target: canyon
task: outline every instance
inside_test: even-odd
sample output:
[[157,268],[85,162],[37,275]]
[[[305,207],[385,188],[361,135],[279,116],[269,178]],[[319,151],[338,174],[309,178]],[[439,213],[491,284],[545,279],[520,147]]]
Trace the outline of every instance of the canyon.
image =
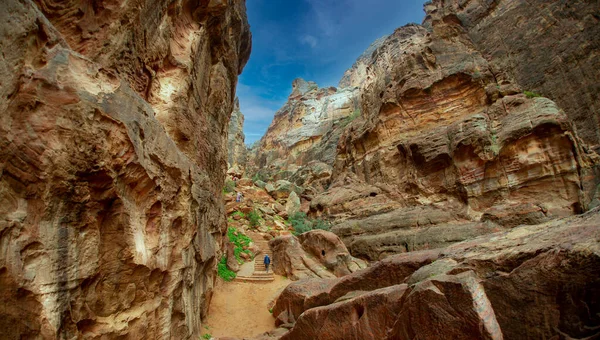
[[[244,0],[134,0],[84,1],[6,0],[0,8],[0,339],[144,338],[207,339],[210,300],[232,279],[236,285],[270,283],[282,290],[275,299],[243,308],[272,312],[273,329],[252,339],[594,339],[600,335],[600,130],[599,119],[600,65],[600,8],[590,1],[436,0],[425,2],[423,23],[408,24],[373,42],[340,79],[337,87],[324,87],[303,78],[294,79],[288,101],[276,112],[267,132],[253,148],[247,149],[243,130],[244,118],[236,92],[237,81],[250,56],[252,41]],[[272,254],[274,274],[266,272],[261,258]],[[227,299],[219,295],[218,306],[227,305]]]

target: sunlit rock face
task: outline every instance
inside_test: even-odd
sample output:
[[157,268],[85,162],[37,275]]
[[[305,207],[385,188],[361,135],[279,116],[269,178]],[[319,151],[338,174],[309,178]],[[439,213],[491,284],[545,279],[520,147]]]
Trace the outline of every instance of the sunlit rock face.
[[0,334],[7,339],[38,338],[198,338],[211,296],[218,253],[225,224],[220,194],[226,168],[226,130],[234,99],[237,76],[249,57],[250,41],[244,1],[108,1],[91,3],[78,1],[7,1],[0,4],[0,80],[0,305]]
[[[553,218],[579,213],[587,209],[595,194],[598,177],[595,167],[597,155],[582,142],[565,108],[546,98],[529,98],[523,94],[524,85],[511,69],[500,68],[474,40],[457,17],[449,14],[437,20],[427,19],[425,26],[409,25],[396,30],[372,55],[361,93],[362,116],[349,124],[340,138],[330,189],[310,202],[313,215],[332,216],[339,222],[334,229],[354,255],[375,260],[394,253],[441,247],[479,235],[521,224],[537,224]],[[570,97],[587,95],[571,89]],[[589,115],[586,123],[594,126],[594,115]],[[556,80],[547,80],[556,88],[562,85]],[[590,44],[597,43],[598,37],[588,37]],[[436,12],[428,7],[428,13]]]
[[496,73],[501,70],[509,74],[525,90],[534,91],[554,100],[564,111],[577,128],[579,136],[597,151],[600,144],[600,62],[600,9],[597,2],[583,1],[554,1],[536,0],[532,1],[500,0],[492,1],[434,0],[424,7],[427,14],[424,24],[428,27],[434,27],[443,22],[456,21],[475,46],[488,61],[492,72]]
[[364,83],[367,77],[367,69],[371,61],[371,57],[374,52],[384,43],[388,36],[385,36],[375,40],[357,59],[353,65],[346,71],[339,82],[338,86],[339,88],[356,87],[361,87]]
[[260,169],[288,169],[292,175],[298,167],[305,165],[314,160],[332,164],[335,158],[335,153],[339,137],[345,126],[360,113],[358,95],[360,91],[356,88],[319,88],[316,83],[298,78],[292,83],[292,92],[284,106],[276,112],[273,120],[266,133],[261,139],[258,145],[253,151],[255,164]]
[[228,156],[228,168],[244,169],[247,161],[247,150],[244,142],[245,140],[245,136],[243,132],[244,118],[239,105],[239,99],[235,98],[234,107],[228,127],[228,140],[227,144]]

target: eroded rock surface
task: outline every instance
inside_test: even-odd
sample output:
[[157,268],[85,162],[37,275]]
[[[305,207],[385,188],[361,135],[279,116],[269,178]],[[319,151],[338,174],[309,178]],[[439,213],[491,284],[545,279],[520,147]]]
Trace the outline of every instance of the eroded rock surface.
[[[522,93],[523,86],[510,69],[499,68],[466,31],[462,21],[449,14],[427,19],[425,26],[409,25],[396,30],[373,54],[361,95],[362,116],[349,124],[341,137],[329,189],[311,201],[311,215],[335,216],[339,224],[332,230],[340,235],[353,254],[375,260],[397,252],[440,247],[478,235],[522,224],[536,224],[554,218],[576,214],[586,210],[595,196],[598,182],[597,155],[581,141],[568,115],[551,100],[541,97],[530,98]],[[519,206],[518,213],[509,217],[515,206]],[[428,6],[428,13],[439,13]],[[593,45],[598,39],[588,37]],[[493,12],[503,16],[505,12]]]
[[[284,106],[276,112],[273,120],[266,133],[261,139],[257,147],[253,149],[254,161],[258,169],[270,177],[287,170],[291,176],[297,169],[294,165],[304,165],[311,161],[316,160],[330,164],[334,161],[336,148],[340,135],[346,125],[359,114],[359,88],[319,88],[316,83],[298,78],[292,83],[292,92]],[[276,179],[289,179],[285,177]]]
[[3,338],[182,338],[199,337],[213,287],[216,263],[225,223],[220,194],[226,167],[225,130],[232,109],[237,77],[249,56],[250,38],[243,1],[220,2],[166,1],[139,2],[113,1],[90,4],[79,1],[8,1],[2,2],[0,14],[0,111],[0,305],[0,332]]
[[244,118],[239,105],[239,99],[236,97],[234,104],[234,108],[229,122],[228,133],[227,152],[228,150],[228,168],[239,169],[233,172],[238,175],[237,171],[243,173],[247,160],[247,150],[245,144],[245,136],[243,132]]
[[281,325],[296,324],[283,339],[302,339],[304,333],[320,339],[338,339],[359,338],[373,334],[382,339],[411,339],[417,337],[425,339],[455,338],[459,339],[592,338],[598,335],[600,304],[600,211],[594,210],[583,215],[566,218],[532,226],[522,226],[503,232],[486,235],[436,251],[420,251],[392,256],[367,269],[336,279],[316,279],[290,284],[278,299],[273,311]]
[[506,72],[525,90],[533,91],[552,99],[561,107],[576,126],[579,135],[584,141],[597,150],[600,140],[599,116],[600,112],[600,84],[597,80],[600,76],[600,9],[597,3],[586,1],[561,2],[538,0],[525,2],[512,0],[486,1],[434,0],[424,7],[427,14],[424,24],[429,27],[450,21],[458,22],[475,46],[489,62],[493,73],[500,71]]
[[366,263],[362,260],[352,257],[341,240],[333,233],[321,230],[313,230],[302,234],[297,237],[291,234],[278,237],[270,241],[269,245],[273,253],[273,271],[279,275],[283,275],[293,280],[316,277],[323,278],[331,278],[340,277],[362,269],[366,267]]

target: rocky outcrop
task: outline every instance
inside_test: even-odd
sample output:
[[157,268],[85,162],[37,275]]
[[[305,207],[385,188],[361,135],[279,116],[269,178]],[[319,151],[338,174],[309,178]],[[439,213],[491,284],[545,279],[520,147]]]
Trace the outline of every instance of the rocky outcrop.
[[237,78],[249,56],[250,38],[243,1],[218,2],[164,1],[139,2],[23,1],[4,1],[0,13],[0,111],[0,297],[0,334],[7,339],[38,338],[198,338],[212,292],[217,257],[225,224],[221,196],[226,165],[226,125],[232,109]]
[[473,45],[487,60],[493,73],[504,72],[525,90],[533,91],[552,99],[565,111],[570,120],[574,123],[581,138],[596,150],[600,144],[600,84],[597,80],[600,76],[600,10],[597,4],[586,1],[557,2],[540,0],[528,1],[503,0],[491,1],[480,0],[467,2],[456,0],[446,1],[434,0],[425,6],[427,16],[424,22],[425,26],[434,28],[444,22],[455,21],[466,34]]
[[316,279],[291,284],[282,292],[273,310],[278,319],[278,324],[293,328],[281,339],[304,339],[308,333],[311,338],[330,339],[369,338],[372,334],[379,339],[411,339],[417,337],[425,339],[455,338],[459,339],[592,338],[598,335],[600,304],[600,231],[597,227],[600,222],[600,212],[596,210],[583,215],[557,220],[534,226],[521,226],[505,232],[486,235],[436,251],[420,251],[392,256],[367,269],[336,279]]
[[[409,25],[396,30],[373,54],[361,96],[362,116],[348,125],[340,140],[329,190],[311,201],[311,214],[334,216],[339,224],[331,230],[341,236],[354,255],[378,259],[393,253],[443,246],[478,235],[521,224],[539,223],[553,218],[580,213],[587,209],[595,194],[599,176],[595,168],[598,157],[582,143],[568,115],[549,99],[522,94],[522,86],[509,70],[498,68],[477,45],[456,17],[445,16],[439,20],[428,19],[425,26]],[[518,215],[506,218],[515,206],[521,207]]]
[[236,97],[234,104],[234,108],[229,122],[227,146],[228,154],[228,168],[237,168],[241,170],[245,168],[247,160],[247,150],[244,142],[245,136],[243,132],[244,116],[240,110],[239,99]]
[[332,165],[335,158],[335,152],[339,137],[344,127],[353,119],[360,114],[359,110],[358,89],[352,88],[318,88],[316,83],[297,78],[292,85],[292,92],[284,106],[276,112],[273,120],[266,133],[261,139],[257,147],[253,149],[256,166],[270,177],[282,171],[290,171],[290,175],[297,170],[297,166],[304,165],[315,159]]
[[273,252],[273,271],[279,275],[283,275],[293,280],[315,277],[322,278],[332,278],[346,275],[366,267],[366,262],[351,256],[342,241],[333,233],[322,230],[313,230],[302,234],[297,237],[292,235],[286,235],[278,237],[270,241],[269,245]]
[[385,41],[388,36],[384,36],[378,39],[377,39],[359,56],[355,62],[344,74],[339,82],[338,87],[341,88],[349,88],[362,87],[367,78],[367,69],[371,61],[372,55]]

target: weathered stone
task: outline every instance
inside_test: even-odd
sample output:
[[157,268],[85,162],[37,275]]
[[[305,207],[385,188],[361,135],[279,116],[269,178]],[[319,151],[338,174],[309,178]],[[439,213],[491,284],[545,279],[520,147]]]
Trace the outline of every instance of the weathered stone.
[[240,169],[235,174],[239,176],[243,175],[245,166],[247,161],[247,150],[244,142],[245,138],[243,131],[244,117],[239,106],[239,100],[236,96],[228,128],[228,138],[227,142],[228,158],[228,168],[236,168]]
[[252,161],[261,172],[272,180],[287,179],[296,172],[299,167],[295,164],[306,164],[313,160],[333,164],[337,144],[341,133],[347,124],[360,114],[359,105],[359,92],[358,88],[337,89],[333,87],[319,89],[315,83],[298,78],[291,83],[293,90],[284,106],[277,111],[274,118],[265,135],[251,152]]
[[352,257],[344,244],[337,235],[327,231],[321,230],[312,230],[297,236],[304,251],[316,258],[329,270],[333,272],[335,276],[340,277],[367,267],[366,263],[362,260]]
[[[346,301],[325,306],[310,309],[301,315],[290,332],[281,337],[282,340],[303,339],[324,339],[329,340],[362,339],[385,339],[389,328],[393,323],[402,305],[400,301],[405,292],[407,286],[403,284],[384,288],[365,293]],[[351,323],[351,327],[339,326]]]
[[[333,228],[343,239],[355,255],[377,259],[392,253],[432,247],[438,247],[523,223],[535,224],[554,218],[580,213],[588,207],[598,182],[596,167],[598,157],[582,144],[567,115],[547,98],[528,98],[522,94],[515,94],[518,86],[510,74],[497,70],[483,56],[457,21],[449,20],[436,21],[428,27],[409,25],[397,30],[373,53],[367,78],[362,91],[362,116],[348,126],[340,140],[330,188],[312,200],[310,214],[332,216],[340,226]],[[419,220],[425,221],[426,229],[421,229],[422,223],[404,223],[397,217],[409,215],[420,210]],[[522,205],[516,216],[503,216],[502,209]],[[437,217],[441,212],[447,216],[441,220]]]
[[212,293],[218,257],[223,253],[221,236],[225,225],[223,204],[220,198],[226,168],[225,129],[232,107],[236,81],[249,55],[250,38],[243,0],[224,3],[155,1],[107,1],[92,3],[77,1],[21,1],[3,0],[0,13],[0,111],[0,321],[0,333],[5,339],[144,338],[199,338]]
[[441,250],[428,250],[396,255],[375,263],[370,267],[333,280],[321,280],[317,279],[292,283],[281,293],[273,309],[273,313],[277,318],[277,323],[295,322],[302,313],[311,308],[328,305],[354,291],[372,291],[382,288],[405,283],[412,274],[421,267],[431,263],[438,258]]
[[296,193],[295,192],[291,192],[287,200],[286,207],[285,205],[285,210],[289,216],[293,215],[298,212],[300,211],[300,199]]
[[595,337],[600,323],[597,316],[600,311],[600,212],[596,209],[583,215],[555,220],[538,225],[516,227],[505,232],[486,235],[450,246],[440,252],[414,252],[392,256],[365,270],[336,279],[315,279],[293,283],[283,291],[273,309],[278,321],[296,323],[287,336],[299,336],[300,332],[319,332],[326,338],[331,335],[329,326],[320,330],[330,314],[335,318],[339,329],[350,333],[367,331],[356,327],[356,319],[336,317],[340,310],[348,311],[348,306],[371,305],[365,300],[381,301],[377,294],[371,295],[364,292],[380,293],[376,290],[408,282],[408,287],[395,304],[393,322],[387,317],[377,324],[377,331],[387,335],[381,339],[409,339],[418,337],[426,339],[452,338],[461,339],[580,338]]
[[268,183],[265,189],[273,198],[278,199],[287,199],[291,192],[294,192],[299,195],[303,193],[304,189],[288,181],[284,180],[278,180],[274,184]]
[[280,275],[284,275],[292,280],[296,280],[313,277],[328,278],[339,277],[366,267],[366,263],[359,259],[353,258],[339,238],[333,233],[321,230],[313,230],[296,237],[292,235],[285,235],[272,240],[269,244],[273,252],[273,271]]
[[234,253],[235,245],[227,241],[225,246],[226,250],[227,262],[227,267],[231,270],[235,272],[239,271],[240,267],[238,263]]

